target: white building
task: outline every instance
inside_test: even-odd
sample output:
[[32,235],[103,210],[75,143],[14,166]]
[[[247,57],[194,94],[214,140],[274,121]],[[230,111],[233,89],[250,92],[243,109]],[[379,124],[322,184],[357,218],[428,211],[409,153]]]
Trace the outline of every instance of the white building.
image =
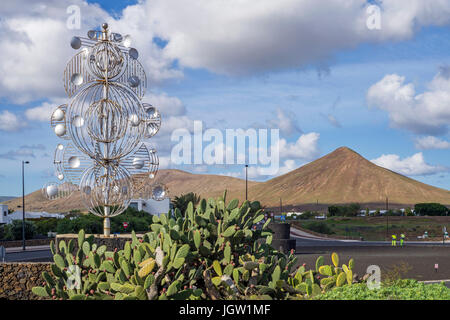
[[286,215],[288,217],[298,218],[296,217],[299,216],[303,214],[303,212],[287,212]]
[[158,201],[157,201],[153,199],[135,199],[131,200],[131,202],[129,206],[134,208],[140,211],[144,211],[150,213],[150,214],[159,216],[163,213],[168,213],[171,207],[170,206],[170,198],[165,198],[164,200]]
[[[8,214],[8,206],[3,204],[0,204],[0,209],[2,213],[0,221],[0,223],[5,224],[10,224],[15,220],[22,220],[23,216],[23,215],[22,211],[16,211],[10,214]],[[55,218],[60,219],[64,218],[64,215],[56,213],[38,212],[25,212],[25,218],[27,219],[50,218]]]
[[6,219],[8,215],[8,205],[4,204],[0,204],[0,224],[4,224],[6,223]]

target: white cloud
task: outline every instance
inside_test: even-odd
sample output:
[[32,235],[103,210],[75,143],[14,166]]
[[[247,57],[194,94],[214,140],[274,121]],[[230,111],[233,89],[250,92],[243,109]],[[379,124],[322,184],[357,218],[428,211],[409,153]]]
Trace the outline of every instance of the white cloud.
[[165,93],[159,94],[150,94],[146,96],[145,100],[148,101],[161,112],[164,116],[180,116],[186,114],[186,109],[183,103],[177,97],[173,97],[169,96]]
[[[157,35],[155,32],[157,28],[158,22],[155,16],[151,16],[148,8],[150,1],[140,3],[129,6],[124,9],[120,18],[116,19],[109,17],[106,20],[110,26],[110,29],[125,35],[128,34],[132,36],[132,46],[138,50],[140,54],[139,60],[143,63],[147,75],[150,79],[150,83],[157,83],[169,79],[179,78],[183,76],[182,71],[174,67],[174,59],[167,56],[164,52],[153,40]],[[172,11],[179,11],[173,9],[178,7],[172,7]]]
[[[188,3],[183,0],[148,0],[126,7],[116,20],[98,5],[81,0],[48,0],[44,2],[36,2],[29,0],[19,0],[2,4],[0,11],[0,34],[3,40],[0,44],[0,72],[4,75],[0,80],[0,95],[19,103],[45,98],[65,97],[63,86],[60,81],[65,65],[74,52],[68,44],[73,35],[85,36],[86,31],[107,21],[113,31],[132,35],[133,45],[138,49],[150,83],[156,84],[167,79],[183,77],[182,67],[205,68],[214,72],[229,74],[247,74],[314,65],[326,67],[326,63],[336,52],[353,48],[362,43],[410,39],[421,26],[449,24],[450,18],[450,1],[406,0],[386,0],[382,2],[382,25],[380,30],[369,30],[366,25],[368,4],[366,0],[328,0],[325,6],[321,1],[307,0],[263,0],[255,1],[249,0],[229,1],[193,0]],[[68,15],[66,10],[69,5],[78,5],[81,9],[81,30],[70,30],[65,26]],[[155,36],[168,43],[162,47],[154,42]]]
[[322,114],[324,113],[320,114],[333,126],[337,128],[341,128],[342,126],[335,116],[331,114]]
[[320,137],[319,133],[312,132],[307,134],[303,134],[298,138],[296,142],[292,143],[288,143],[285,139],[280,139],[279,146],[280,158],[300,159],[304,159],[309,160],[314,158],[318,156],[320,152],[317,144]]
[[[71,37],[76,34],[84,35],[88,28],[97,26],[107,15],[98,5],[91,5],[81,0],[67,1],[58,1],[54,0],[38,3],[31,1],[20,0],[11,2],[7,6],[0,9],[2,20],[0,24],[0,34],[4,37],[0,45],[0,72],[6,76],[0,78],[0,95],[8,98],[17,103],[22,103],[43,98],[65,95],[62,80],[65,64],[74,52],[69,45]],[[81,22],[82,30],[69,30],[66,26],[66,20],[69,16],[66,12],[67,7],[72,4],[80,6],[81,12]]]
[[[0,72],[5,76],[0,78],[0,96],[19,104],[44,98],[66,97],[61,79],[66,65],[75,52],[69,45],[71,37],[76,35],[85,37],[88,30],[96,28],[106,21],[112,25],[112,31],[124,34],[131,33],[133,40],[133,45],[140,51],[140,60],[146,70],[149,82],[154,84],[162,80],[181,76],[180,71],[173,67],[173,60],[164,57],[160,48],[152,40],[155,32],[150,32],[152,23],[145,16],[139,19],[140,26],[133,19],[138,15],[143,15],[139,5],[131,7],[124,11],[120,19],[116,21],[97,4],[88,3],[82,0],[49,0],[39,3],[27,0],[10,1],[7,5],[3,3],[0,9],[0,34],[3,40],[0,44]],[[69,5],[79,5],[81,12],[81,30],[72,30],[67,28],[66,22],[69,15],[66,11]]]
[[237,178],[242,178],[243,174],[244,173],[238,172],[225,172],[223,173],[218,173],[218,175],[227,176]]
[[193,171],[199,173],[207,173],[209,171],[209,167],[206,165],[193,165]]
[[65,99],[53,99],[52,101],[48,102],[44,102],[40,105],[32,108],[30,108],[25,111],[25,115],[28,120],[32,121],[49,122],[51,117],[52,112],[59,106],[64,103],[67,102]]
[[16,150],[11,150],[5,153],[0,154],[0,158],[3,159],[13,160],[26,158],[29,157],[35,158],[35,155],[32,149],[21,148]]
[[249,166],[248,171],[248,178],[251,179],[255,179],[264,178],[267,176],[263,175],[263,173],[262,168],[258,166]]
[[411,176],[415,176],[430,175],[435,174],[441,172],[445,172],[449,169],[441,166],[433,166],[426,163],[423,154],[420,152],[408,157],[401,159],[398,155],[394,154],[383,155],[376,159],[370,160],[377,165],[391,170],[404,175]]
[[296,123],[297,121],[296,115],[292,112],[278,108],[277,109],[277,115],[276,119],[272,119],[267,121],[268,126],[271,128],[279,129],[282,133],[288,136],[296,133],[302,132]]
[[442,134],[447,132],[450,124],[450,78],[445,77],[442,73],[438,73],[428,85],[427,90],[421,94],[416,94],[415,88],[412,83],[405,84],[405,78],[396,74],[387,75],[381,80],[369,88],[367,95],[367,100],[370,107],[375,107],[388,112],[391,124],[394,127],[406,129],[416,133],[433,134]]
[[[307,134],[302,134],[295,142],[291,143],[287,142],[284,138],[279,140],[279,158],[281,163],[283,163],[272,176],[279,176],[295,169],[298,167],[296,160],[311,160],[317,157],[320,153],[318,146],[318,141],[320,137],[319,133],[312,132]],[[264,179],[269,177],[267,174],[267,168],[260,166],[249,166],[248,173],[249,178],[254,179]],[[276,148],[272,147],[271,152],[275,152]]]
[[424,136],[426,137],[417,138],[415,142],[415,148],[425,150],[430,149],[450,149],[450,142],[443,140],[433,136]]
[[226,1],[196,0],[190,1],[188,6],[184,0],[155,0],[142,3],[140,12],[133,19],[142,22],[147,18],[152,29],[156,29],[156,34],[168,42],[164,50],[165,56],[178,61],[181,65],[193,68],[205,68],[215,72],[227,74],[245,74],[285,68],[298,68],[309,64],[322,65],[339,50],[353,48],[362,43],[410,39],[421,26],[430,25],[444,25],[450,22],[450,5],[449,1],[407,0],[383,0],[382,5],[382,24],[380,30],[369,30],[366,25],[367,17],[366,9],[369,4],[364,0],[328,0],[325,6],[321,1],[309,0],[304,1],[292,0]]
[[26,124],[23,120],[19,119],[19,117],[13,113],[7,110],[3,110],[3,111],[0,115],[0,130],[13,132],[11,131],[17,131],[26,126]]
[[284,165],[278,169],[278,175],[282,175],[287,173],[298,168],[296,163],[294,160],[290,159],[284,161]]
[[170,156],[159,156],[159,169],[166,169],[170,168],[171,165]]
[[[269,178],[266,173],[265,175],[264,167],[256,166],[249,166],[248,171],[248,175],[249,179],[256,179],[256,180]],[[278,176],[279,176],[287,173],[298,168],[296,161],[291,159],[288,159],[283,162],[283,166],[280,167],[275,175],[269,177]],[[236,178],[241,176],[240,172],[239,174],[236,174]],[[229,175],[231,174],[227,174],[225,175]]]

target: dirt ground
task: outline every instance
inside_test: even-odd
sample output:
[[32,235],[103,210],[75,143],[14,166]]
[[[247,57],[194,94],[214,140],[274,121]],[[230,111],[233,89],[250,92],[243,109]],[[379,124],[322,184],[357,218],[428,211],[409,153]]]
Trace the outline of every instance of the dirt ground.
[[[360,276],[365,275],[368,265],[378,265],[381,270],[383,279],[386,275],[391,275],[395,269],[400,270],[401,278],[410,278],[418,280],[445,280],[450,279],[450,247],[429,246],[427,247],[414,246],[396,247],[374,247],[297,247],[298,263],[306,263],[308,268],[315,268],[315,262],[318,256],[324,256],[326,264],[331,264],[331,252],[337,252],[340,259],[340,264],[345,263],[346,265],[351,257],[355,260],[355,267],[354,271]],[[435,264],[438,264],[438,272],[435,271]]]

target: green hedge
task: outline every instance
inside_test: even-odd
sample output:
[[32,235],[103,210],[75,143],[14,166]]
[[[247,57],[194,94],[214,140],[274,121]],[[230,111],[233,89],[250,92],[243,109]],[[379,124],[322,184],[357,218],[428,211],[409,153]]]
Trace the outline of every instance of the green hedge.
[[312,221],[314,222],[307,222],[303,224],[302,225],[303,228],[316,232],[323,234],[329,234],[329,235],[334,233],[332,230],[326,223],[322,222],[316,222]]
[[[59,234],[78,233],[82,228],[87,233],[103,234],[103,219],[99,217],[89,214],[72,213],[70,216],[62,219],[50,218],[44,218],[29,220],[26,221],[26,239],[31,239],[36,235],[40,235],[47,236],[49,231],[56,232]],[[149,226],[152,222],[152,215],[146,212],[137,210],[133,208],[129,207],[124,213],[118,216],[111,218],[111,231],[121,233],[134,231],[137,232],[148,231]],[[0,226],[0,240],[22,240],[22,220],[15,220],[12,224],[8,225]],[[123,222],[128,222],[128,227],[125,232],[123,226]]]
[[384,285],[379,289],[370,290],[365,283],[355,284],[351,286],[338,287],[321,295],[316,299],[327,300],[450,300],[450,289],[443,284],[427,284],[421,283],[415,280],[407,279],[405,280],[399,280],[391,285]]
[[[131,207],[129,207],[125,212],[118,216],[111,218],[111,231],[114,233],[118,232],[121,233],[135,231],[135,232],[148,231],[149,226],[152,222],[152,215],[146,212],[137,210]],[[58,221],[56,232],[59,234],[76,233],[83,229],[87,233],[103,234],[103,219],[91,214],[86,214],[84,215],[80,215],[71,219],[66,218]],[[126,230],[123,227],[123,222],[128,222],[128,226]]]
[[448,208],[441,204],[437,203],[419,203],[414,206],[415,213],[418,215],[425,216],[444,216],[448,214]]
[[[0,240],[22,240],[22,220],[14,220],[11,224],[7,225],[0,226]],[[33,222],[27,221],[25,223],[25,238],[28,239],[32,239],[36,234],[36,229]]]

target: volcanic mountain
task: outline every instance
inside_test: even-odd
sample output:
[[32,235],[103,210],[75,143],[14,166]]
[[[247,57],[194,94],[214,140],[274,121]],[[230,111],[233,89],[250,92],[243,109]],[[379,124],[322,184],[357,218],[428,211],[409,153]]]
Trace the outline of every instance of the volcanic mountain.
[[[264,182],[249,181],[248,188],[248,195],[249,199],[259,200],[263,205],[270,207],[278,206],[282,197],[283,206],[313,204],[319,202],[323,205],[353,203],[382,205],[388,196],[389,203],[400,205],[409,206],[422,202],[438,202],[443,204],[450,205],[450,191],[425,184],[378,166],[367,160],[354,151],[346,147],[341,147],[329,154],[288,173]],[[226,188],[228,199],[237,198],[241,200],[245,199],[245,180],[226,176],[214,175],[194,174],[179,170],[161,170],[158,174],[156,180],[167,185],[171,197],[190,192],[194,192],[204,197],[215,197],[222,194]],[[42,198],[39,190],[26,196],[26,204],[27,210],[34,211],[63,212],[73,209],[83,209],[79,193],[75,193],[68,199],[49,201]],[[21,197],[5,202],[13,209],[18,210],[17,206],[21,204]]]
[[387,196],[391,203],[410,205],[421,202],[439,202],[445,204],[450,204],[450,191],[434,187],[417,181],[392,171],[376,165],[347,147],[341,147],[329,154],[288,173],[252,187],[250,196],[255,199],[264,199],[265,204],[276,205],[281,197],[284,203],[289,204],[322,203],[328,204],[347,203],[384,203]]

